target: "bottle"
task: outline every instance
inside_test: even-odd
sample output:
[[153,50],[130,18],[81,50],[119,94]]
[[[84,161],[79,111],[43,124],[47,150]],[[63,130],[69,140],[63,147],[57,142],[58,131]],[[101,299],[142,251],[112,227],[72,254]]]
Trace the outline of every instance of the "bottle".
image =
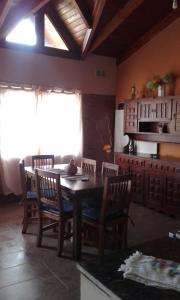
[[136,97],[136,89],[135,84],[133,84],[131,90],[131,99],[135,99]]
[[134,142],[135,141],[131,140],[129,142],[129,153],[132,154],[134,153]]

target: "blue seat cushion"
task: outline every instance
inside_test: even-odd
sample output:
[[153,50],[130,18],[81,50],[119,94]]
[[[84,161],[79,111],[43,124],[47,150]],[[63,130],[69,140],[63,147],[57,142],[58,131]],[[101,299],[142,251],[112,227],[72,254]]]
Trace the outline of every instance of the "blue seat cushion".
[[[100,214],[100,207],[90,207],[86,208],[83,208],[82,211],[82,217],[85,218],[98,222]],[[121,217],[125,217],[125,216],[129,217],[126,214],[121,211],[114,211],[116,212],[111,211],[113,212],[108,212],[105,217],[105,222],[107,221],[111,221],[111,220]]]
[[26,196],[28,200],[36,200],[37,198],[37,193],[34,191],[27,191],[27,192]]
[[82,208],[91,208],[100,209],[101,206],[102,192],[98,192],[96,193],[91,193],[83,196],[82,203]]
[[[41,208],[44,210],[45,210],[52,213],[57,214],[59,213],[59,209],[56,207],[49,205],[43,203]],[[64,211],[65,213],[69,213],[73,212],[73,207],[72,203],[68,202],[70,201],[64,200],[63,201],[63,205]]]

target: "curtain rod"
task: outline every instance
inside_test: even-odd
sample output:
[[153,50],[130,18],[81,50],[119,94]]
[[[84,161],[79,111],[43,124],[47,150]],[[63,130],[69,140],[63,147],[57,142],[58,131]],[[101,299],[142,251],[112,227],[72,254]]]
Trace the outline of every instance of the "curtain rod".
[[68,90],[55,86],[54,87],[52,86],[34,85],[28,84],[23,84],[17,83],[19,84],[14,83],[0,82],[0,88],[6,88],[20,90],[20,89],[27,90],[34,90],[50,92],[59,93],[71,94],[74,93],[80,93],[80,91],[78,90],[71,90],[73,89]]

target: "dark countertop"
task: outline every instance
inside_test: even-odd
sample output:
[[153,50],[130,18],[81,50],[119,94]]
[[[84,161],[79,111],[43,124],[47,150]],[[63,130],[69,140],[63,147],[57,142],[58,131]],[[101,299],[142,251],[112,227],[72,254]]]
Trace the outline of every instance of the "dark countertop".
[[161,258],[168,259],[176,261],[180,263],[180,240],[175,240],[167,238],[163,238],[142,244],[129,250],[125,252],[112,253],[114,254],[104,256],[103,260],[101,261],[97,259],[87,262],[83,262],[78,265],[78,269],[86,276],[90,275],[89,277],[90,281],[93,277],[93,282],[102,289],[102,286],[104,286],[106,291],[108,290],[109,292],[123,300],[180,300],[180,293],[172,290],[168,290],[151,287],[145,285],[128,279],[124,279],[122,273],[117,271],[124,259],[137,250],[141,251],[143,254],[155,256]]

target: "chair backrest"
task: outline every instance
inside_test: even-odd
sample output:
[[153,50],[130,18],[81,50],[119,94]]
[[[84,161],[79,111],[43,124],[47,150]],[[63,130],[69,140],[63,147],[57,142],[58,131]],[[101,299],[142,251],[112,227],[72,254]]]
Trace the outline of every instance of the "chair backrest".
[[102,201],[100,214],[99,221],[102,225],[104,222],[106,217],[109,216],[116,216],[120,214],[118,213],[124,213],[122,214],[128,215],[130,202],[131,198],[130,196],[131,188],[131,177],[128,175],[120,175],[122,176],[105,177],[103,195],[103,199]]
[[86,158],[82,158],[81,161],[81,167],[84,173],[93,174],[97,173],[96,172],[96,160]]
[[52,168],[54,167],[54,155],[35,155],[33,156],[32,157],[32,167],[35,168],[39,168],[43,167]]
[[59,212],[62,216],[63,212],[63,208],[61,192],[60,178],[60,174],[53,173],[52,171],[48,171],[40,169],[36,169],[35,173],[36,175],[36,181],[37,195],[37,199],[39,207],[43,209],[43,205],[48,206],[48,208],[52,208],[59,209]]
[[102,176],[118,176],[119,170],[119,165],[111,163],[106,162],[102,162],[102,171],[101,169]]

